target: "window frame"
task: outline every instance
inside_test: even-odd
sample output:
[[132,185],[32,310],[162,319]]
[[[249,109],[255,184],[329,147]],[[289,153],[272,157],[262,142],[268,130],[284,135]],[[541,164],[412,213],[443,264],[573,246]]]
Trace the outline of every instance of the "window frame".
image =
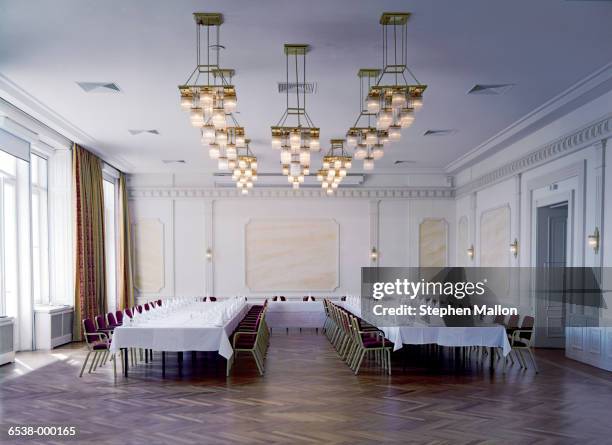
[[[17,175],[0,169],[0,315],[6,316],[8,305],[6,299],[7,298],[5,284],[6,283],[5,274],[6,269],[5,264],[5,239],[4,190],[6,184],[11,184],[15,192],[15,200],[14,225],[17,230],[18,223],[17,208]],[[16,253],[17,260],[15,263],[17,278],[17,287],[16,291],[19,295],[19,271],[18,250]],[[18,243],[18,234],[16,229],[15,236],[16,243]],[[6,153],[10,156],[15,157],[9,153]]]
[[105,265],[107,301],[107,309],[113,311],[117,310],[118,304],[118,289],[119,277],[118,268],[119,240],[118,234],[119,224],[118,218],[119,214],[118,210],[119,200],[119,173],[106,164],[104,164],[103,173],[103,189],[105,180],[113,185],[113,195],[114,205],[113,220],[114,238],[113,242],[114,256],[114,267],[112,271],[114,282],[114,307],[110,307],[109,290],[108,282],[109,282],[108,257],[108,246],[107,233],[106,200],[104,203],[105,243]]
[[[49,247],[50,243],[50,222],[51,218],[49,200],[49,167],[50,161],[49,156],[38,151],[32,150],[30,154],[30,214],[31,236],[32,268],[32,279],[31,281],[34,305],[53,305],[55,296],[51,293],[51,278],[50,274],[51,254]],[[34,250],[34,194],[38,194],[38,221],[37,221],[39,236],[38,243],[40,251],[38,256],[40,265],[39,276],[41,291],[40,299],[36,299],[34,279],[35,281],[34,264],[35,259]],[[46,183],[44,187],[40,185],[40,179],[41,175],[40,164],[37,167],[38,178],[36,178],[36,184],[34,184],[33,172],[34,158],[43,159],[46,167],[45,172]],[[42,224],[43,220],[40,218],[44,215],[46,224]],[[44,245],[45,255],[43,256],[42,250]],[[44,197],[44,206],[41,197]],[[46,264],[42,267],[43,260]],[[44,231],[40,229],[44,227]]]

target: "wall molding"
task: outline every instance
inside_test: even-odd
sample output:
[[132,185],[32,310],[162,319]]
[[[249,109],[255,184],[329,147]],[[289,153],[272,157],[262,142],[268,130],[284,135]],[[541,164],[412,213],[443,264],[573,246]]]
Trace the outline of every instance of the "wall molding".
[[612,112],[604,117],[540,147],[521,157],[507,163],[494,170],[475,179],[455,189],[456,196],[462,196],[479,190],[518,174],[565,156],[602,140],[612,137]]
[[455,195],[452,187],[413,187],[391,188],[350,188],[338,189],[333,196],[328,196],[319,188],[305,188],[297,190],[286,188],[253,188],[248,196],[242,196],[236,188],[203,188],[151,187],[133,187],[128,189],[129,199],[136,199],[152,198],[161,199],[213,199],[217,198],[254,199],[306,198],[345,199],[453,199]]

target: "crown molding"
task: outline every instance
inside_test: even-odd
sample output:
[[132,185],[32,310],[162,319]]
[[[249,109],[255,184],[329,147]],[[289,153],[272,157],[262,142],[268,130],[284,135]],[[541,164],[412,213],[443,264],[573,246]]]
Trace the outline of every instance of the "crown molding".
[[588,97],[598,88],[612,89],[612,61],[585,78],[577,82],[561,93],[543,104],[470,151],[447,165],[444,170],[448,173],[455,173],[462,169],[466,168],[489,155],[501,149],[514,139],[524,137],[525,132],[533,132],[535,127],[539,126],[548,119],[556,119],[582,105],[579,99],[592,100]]
[[583,127],[542,146],[537,149],[471,181],[456,188],[454,193],[458,197],[471,193],[513,176],[557,159],[606,139],[612,138],[612,112],[604,117]]
[[187,199],[191,198],[200,199],[204,198],[209,199],[231,198],[246,199],[316,198],[337,199],[405,199],[415,200],[422,199],[454,199],[454,192],[451,187],[416,187],[394,188],[339,188],[333,196],[329,196],[318,188],[304,188],[296,190],[285,188],[268,188],[256,187],[252,189],[248,196],[243,196],[236,188],[186,188],[164,187],[134,187],[128,189],[129,199],[143,199],[147,198],[162,199]]

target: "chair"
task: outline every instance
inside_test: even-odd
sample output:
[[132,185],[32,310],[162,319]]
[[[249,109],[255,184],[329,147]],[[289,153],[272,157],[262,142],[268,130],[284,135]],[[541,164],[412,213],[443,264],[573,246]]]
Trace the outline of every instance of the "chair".
[[302,300],[302,301],[306,302],[309,301],[309,297],[308,296],[304,296]]
[[116,318],[116,321],[118,325],[122,325],[123,321],[123,311],[118,310],[115,314]]
[[138,305],[137,304],[136,309],[139,313],[142,313],[143,311],[143,307],[142,305]]
[[496,315],[493,321],[494,324],[504,325],[505,321],[505,316],[503,315]]
[[208,300],[211,302],[216,302],[217,300],[217,298],[212,296],[208,297]]
[[149,303],[145,303],[144,305],[144,309],[145,311],[149,311],[150,310],[150,306]]
[[280,296],[279,299],[280,297],[280,301],[287,301],[285,296]]
[[129,308],[126,308],[125,311],[125,315],[131,319],[132,317],[133,319],[133,309]]
[[[265,304],[261,310],[257,309],[251,315],[251,311],[247,314],[234,333],[232,342],[234,353],[231,360],[233,361],[236,355],[240,352],[247,352],[251,353],[256,363],[260,375],[264,375],[264,361],[269,341],[269,330],[265,321],[265,316],[267,305]],[[231,361],[228,360],[227,374],[229,375],[231,365]],[[253,316],[257,316],[253,324]]]
[[109,312],[106,317],[106,320],[109,327],[113,329],[118,326],[121,326],[121,322],[120,324],[116,319],[115,316],[116,315],[111,312]]
[[[94,323],[91,319],[83,319],[83,332],[88,350],[79,377],[81,377],[91,354],[93,354],[93,357],[90,363],[88,373],[96,370],[98,366],[104,365],[110,353],[111,338],[104,332],[98,331]],[[116,377],[116,356],[114,353],[111,358],[113,362],[113,368],[115,379]],[[122,371],[124,365],[122,357]]]
[[508,319],[507,323],[505,325],[507,334],[510,336],[514,330],[518,329],[519,321],[519,315],[511,315]]
[[516,355],[521,368],[528,369],[527,363],[522,353],[523,349],[527,351],[537,374],[539,371],[532,348],[534,325],[534,317],[530,316],[524,316],[520,329],[516,329],[511,333],[510,342],[512,350]]
[[158,299],[157,302],[158,306],[160,306],[161,308],[162,304],[162,299]]
[[104,332],[110,338],[113,332],[114,328],[108,325],[106,320],[106,316],[104,315],[97,315],[95,318],[95,324],[98,332]]

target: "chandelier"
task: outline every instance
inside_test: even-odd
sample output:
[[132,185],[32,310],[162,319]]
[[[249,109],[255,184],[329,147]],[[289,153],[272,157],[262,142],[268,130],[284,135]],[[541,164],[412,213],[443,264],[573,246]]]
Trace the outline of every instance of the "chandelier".
[[[366,99],[366,107],[369,113],[376,113],[376,129],[380,131],[387,131],[390,141],[399,141],[401,137],[401,129],[409,127],[414,122],[414,113],[423,106],[423,94],[427,86],[420,83],[407,66],[407,24],[410,13],[383,13],[379,21],[382,26],[383,44],[383,68],[375,84],[369,87]],[[415,82],[411,83],[407,80],[406,75]]]
[[376,113],[370,112],[365,106],[364,96],[380,75],[381,70],[372,68],[363,68],[358,71],[357,75],[360,80],[360,110],[357,118],[353,125],[346,134],[346,146],[354,151],[353,158],[363,161],[363,170],[368,171],[374,169],[374,161],[384,157],[384,145],[391,141],[389,130],[381,130],[376,127]]
[[[319,139],[320,129],[314,125],[306,110],[306,95],[307,91],[306,74],[306,55],[309,49],[309,45],[299,44],[284,44],[284,51],[286,58],[286,109],[276,125],[271,127],[271,143],[273,148],[279,149],[283,175],[287,176],[289,182],[296,190],[304,181],[304,177],[310,173],[311,153],[320,151],[320,143]],[[294,81],[290,83],[290,76],[292,80],[295,73]],[[295,95],[289,93],[294,91]]]
[[253,186],[258,177],[257,176],[257,159],[252,152],[249,147],[250,140],[246,138],[244,147],[238,149],[238,153],[234,165],[230,168],[232,171],[232,178],[236,183],[237,188],[240,189],[242,194],[246,195]]
[[245,147],[246,139],[245,130],[237,121],[234,115],[237,105],[237,99],[236,90],[232,82],[236,70],[220,68],[220,51],[223,47],[220,43],[220,26],[224,23],[223,15],[219,13],[193,13],[196,24],[196,66],[184,84],[179,86],[181,108],[189,113],[191,125],[196,128],[200,129],[202,145],[208,148],[209,158],[217,160],[219,170],[226,170],[235,168],[237,160],[237,149]]
[[345,151],[344,144],[344,139],[332,139],[330,142],[331,146],[328,152],[323,158],[323,167],[317,173],[317,179],[328,195],[332,195],[342,181],[346,176],[348,171],[352,165],[352,157]]

